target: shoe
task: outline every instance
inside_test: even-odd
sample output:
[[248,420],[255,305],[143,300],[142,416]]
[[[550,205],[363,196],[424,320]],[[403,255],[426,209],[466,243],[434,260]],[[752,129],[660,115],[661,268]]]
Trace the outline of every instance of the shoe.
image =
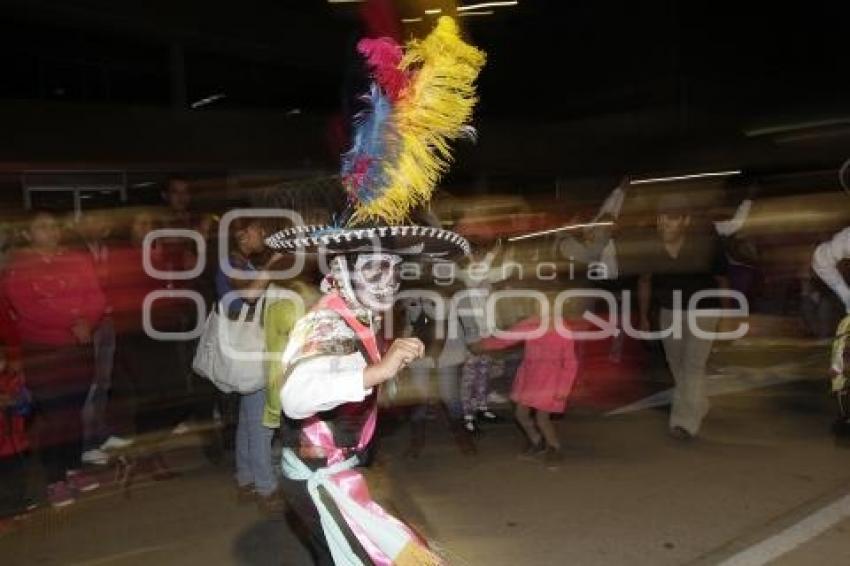
[[71,489],[77,493],[87,493],[95,490],[100,487],[100,482],[92,476],[79,471],[69,471],[66,474],[66,483]]
[[509,399],[503,395],[495,391],[491,391],[487,396],[487,403],[494,405],[503,405],[508,403]]
[[537,442],[528,441],[525,447],[518,456],[519,459],[528,461],[532,461],[540,459],[545,454],[546,450],[545,443],[541,437]]
[[479,432],[479,429],[476,423],[474,416],[470,415],[465,415],[464,418],[463,427],[467,432],[471,434],[475,434]]
[[257,499],[258,495],[253,484],[249,484],[242,486],[237,486],[236,493],[237,503],[242,504],[253,502]]
[[564,457],[560,448],[548,447],[543,456],[544,464],[548,469],[553,470],[559,469],[563,461]]
[[116,436],[110,436],[100,447],[100,451],[120,450],[125,449],[129,447],[134,444],[134,439],[127,439]]
[[503,419],[488,409],[482,409],[476,412],[476,418],[491,424],[496,424],[504,421]]
[[76,501],[72,490],[66,482],[62,481],[58,481],[47,486],[47,499],[51,506],[58,509],[71,505]]
[[286,502],[279,490],[265,496],[257,494],[256,499],[258,508],[263,515],[270,516],[278,516],[282,517],[286,509]]
[[105,466],[109,464],[109,455],[100,449],[91,449],[82,453],[81,459],[82,463],[100,466]]
[[694,435],[680,426],[675,426],[670,429],[670,435],[674,438],[681,441],[689,441],[693,439]]
[[188,423],[184,421],[175,426],[170,433],[174,436],[180,436],[190,433],[191,429]]

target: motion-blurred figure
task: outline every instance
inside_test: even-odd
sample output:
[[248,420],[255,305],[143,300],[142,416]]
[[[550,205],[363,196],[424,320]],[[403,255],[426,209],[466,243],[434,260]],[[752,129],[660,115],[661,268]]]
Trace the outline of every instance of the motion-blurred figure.
[[54,507],[61,507],[73,503],[78,493],[97,489],[98,483],[81,472],[82,436],[82,409],[92,382],[94,355],[92,344],[94,330],[100,322],[105,306],[105,299],[90,260],[83,254],[63,246],[61,229],[55,216],[48,211],[33,213],[26,227],[25,236],[29,245],[15,254],[10,262],[4,282],[4,291],[13,308],[23,346],[23,359],[27,385],[32,393],[39,415],[39,452],[47,479],[47,498]]
[[[677,327],[681,327],[681,337],[672,331],[665,332],[663,340],[665,354],[675,385],[669,423],[670,431],[674,437],[684,440],[697,435],[702,421],[710,408],[705,389],[705,368],[714,341],[698,336],[687,322],[691,296],[705,289],[728,288],[726,259],[715,232],[709,226],[702,226],[694,216],[688,199],[680,193],[663,195],[659,202],[657,224],[659,239],[647,260],[649,271],[639,278],[639,317],[641,330],[648,331],[650,327],[650,306],[652,298],[660,308],[659,318],[662,331]],[[717,316],[698,316],[699,328],[705,332],[714,332],[718,322]],[[715,297],[700,301],[700,309],[719,308],[720,304]],[[681,294],[681,302],[677,304],[675,298],[677,292]]]

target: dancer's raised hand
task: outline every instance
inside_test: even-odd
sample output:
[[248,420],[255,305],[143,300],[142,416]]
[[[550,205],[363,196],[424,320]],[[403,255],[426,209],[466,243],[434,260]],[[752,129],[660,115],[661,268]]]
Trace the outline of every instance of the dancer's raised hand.
[[417,338],[400,338],[395,340],[381,361],[376,364],[367,367],[364,371],[364,387],[368,388],[393,378],[402,369],[415,360],[422,357],[424,353],[424,344]]

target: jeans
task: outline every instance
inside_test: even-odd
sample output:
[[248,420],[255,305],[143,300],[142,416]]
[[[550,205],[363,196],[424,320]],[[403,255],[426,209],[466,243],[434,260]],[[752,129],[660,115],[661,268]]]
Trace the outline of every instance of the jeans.
[[116,336],[113,322],[111,317],[105,317],[92,335],[94,350],[94,378],[88,394],[82,415],[84,431],[83,450],[95,449],[106,440],[110,433],[107,421],[107,404],[112,381],[112,376],[116,343]]
[[[461,366],[454,365],[439,368],[435,370],[427,367],[419,367],[415,366],[410,368],[412,383],[420,395],[420,399],[427,400],[430,396],[430,388],[429,379],[433,371],[436,371],[440,400],[444,405],[450,418],[454,420],[462,419],[463,413],[460,397],[459,382],[459,371]],[[411,416],[412,420],[419,421],[425,418],[427,403],[424,402],[416,408]]]
[[253,393],[240,396],[239,416],[236,434],[236,466],[237,470],[236,479],[239,486],[253,485],[256,491],[262,496],[267,496],[271,494],[277,489],[278,485],[272,462],[271,445],[273,434],[273,430],[264,426],[262,422],[265,404],[265,388]]

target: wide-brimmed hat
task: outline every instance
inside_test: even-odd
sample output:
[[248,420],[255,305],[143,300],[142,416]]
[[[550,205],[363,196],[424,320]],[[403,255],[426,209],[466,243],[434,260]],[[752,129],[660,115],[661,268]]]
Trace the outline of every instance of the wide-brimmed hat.
[[298,226],[280,231],[266,239],[266,245],[273,250],[290,252],[313,253],[323,253],[332,255],[383,251],[405,256],[416,255],[437,259],[449,259],[462,255],[468,255],[471,250],[469,242],[461,236],[449,230],[428,226],[381,226],[365,228],[337,228],[330,226]]

